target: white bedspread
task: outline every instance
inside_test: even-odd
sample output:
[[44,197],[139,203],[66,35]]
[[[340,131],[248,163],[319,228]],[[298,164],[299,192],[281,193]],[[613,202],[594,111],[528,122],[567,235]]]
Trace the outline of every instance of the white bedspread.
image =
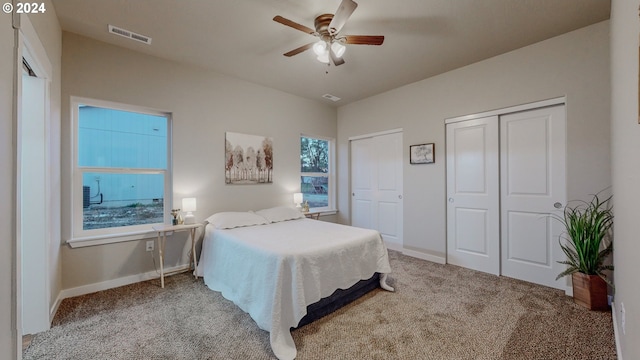
[[387,250],[379,233],[375,231],[308,219],[300,219],[263,225],[224,230],[215,229],[211,224],[206,226],[202,252],[198,271],[204,278],[205,284],[213,290],[221,292],[224,297],[233,302],[252,317],[260,328],[269,331],[272,350],[279,359],[295,359],[296,349],[290,331],[306,314],[306,307],[330,295],[337,289],[346,289],[361,280],[370,278],[375,272],[390,273]]

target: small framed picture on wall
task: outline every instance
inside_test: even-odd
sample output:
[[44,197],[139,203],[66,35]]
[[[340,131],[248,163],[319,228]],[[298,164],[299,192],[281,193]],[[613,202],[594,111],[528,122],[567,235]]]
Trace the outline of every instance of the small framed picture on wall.
[[434,143],[429,143],[425,144],[411,145],[410,148],[410,164],[429,164],[435,162],[434,147]]

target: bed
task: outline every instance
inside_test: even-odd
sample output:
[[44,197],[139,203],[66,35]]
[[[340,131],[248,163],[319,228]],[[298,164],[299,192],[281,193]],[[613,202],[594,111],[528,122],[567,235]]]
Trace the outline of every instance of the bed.
[[387,250],[378,231],[307,219],[294,208],[278,207],[254,212],[228,212],[215,214],[207,219],[198,273],[210,289],[217,291],[250,315],[261,329],[269,331],[272,351],[280,359],[295,359],[296,351],[290,329],[312,321],[306,312],[319,310],[320,314],[334,310],[336,304],[328,306],[319,300],[329,298],[336,291],[353,294],[364,293],[375,279],[384,290],[393,291],[386,281],[390,268]]

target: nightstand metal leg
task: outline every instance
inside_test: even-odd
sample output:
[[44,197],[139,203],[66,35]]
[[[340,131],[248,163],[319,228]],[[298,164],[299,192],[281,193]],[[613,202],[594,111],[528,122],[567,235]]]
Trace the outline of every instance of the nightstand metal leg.
[[192,253],[191,257],[193,261],[193,274],[196,279],[197,279],[197,268],[198,262],[197,264],[196,245],[196,241],[195,236],[196,232],[196,228],[194,228],[190,230],[191,243],[192,247]]
[[159,255],[161,284],[161,288],[164,288],[164,246],[166,242],[166,233],[162,231],[162,237],[158,233],[158,243]]

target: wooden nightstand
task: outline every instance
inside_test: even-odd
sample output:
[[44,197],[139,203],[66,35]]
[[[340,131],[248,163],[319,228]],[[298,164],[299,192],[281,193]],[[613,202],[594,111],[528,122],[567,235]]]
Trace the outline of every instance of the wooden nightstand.
[[302,214],[306,215],[305,216],[305,217],[316,220],[319,220],[320,212],[306,212]]
[[195,247],[196,240],[195,237],[196,229],[204,225],[197,223],[196,224],[180,225],[163,225],[153,226],[153,230],[157,232],[158,246],[160,261],[161,287],[164,288],[164,254],[167,234],[171,234],[174,232],[189,231],[189,236],[191,240],[191,255],[189,267],[193,261],[194,276],[197,278],[197,259]]

